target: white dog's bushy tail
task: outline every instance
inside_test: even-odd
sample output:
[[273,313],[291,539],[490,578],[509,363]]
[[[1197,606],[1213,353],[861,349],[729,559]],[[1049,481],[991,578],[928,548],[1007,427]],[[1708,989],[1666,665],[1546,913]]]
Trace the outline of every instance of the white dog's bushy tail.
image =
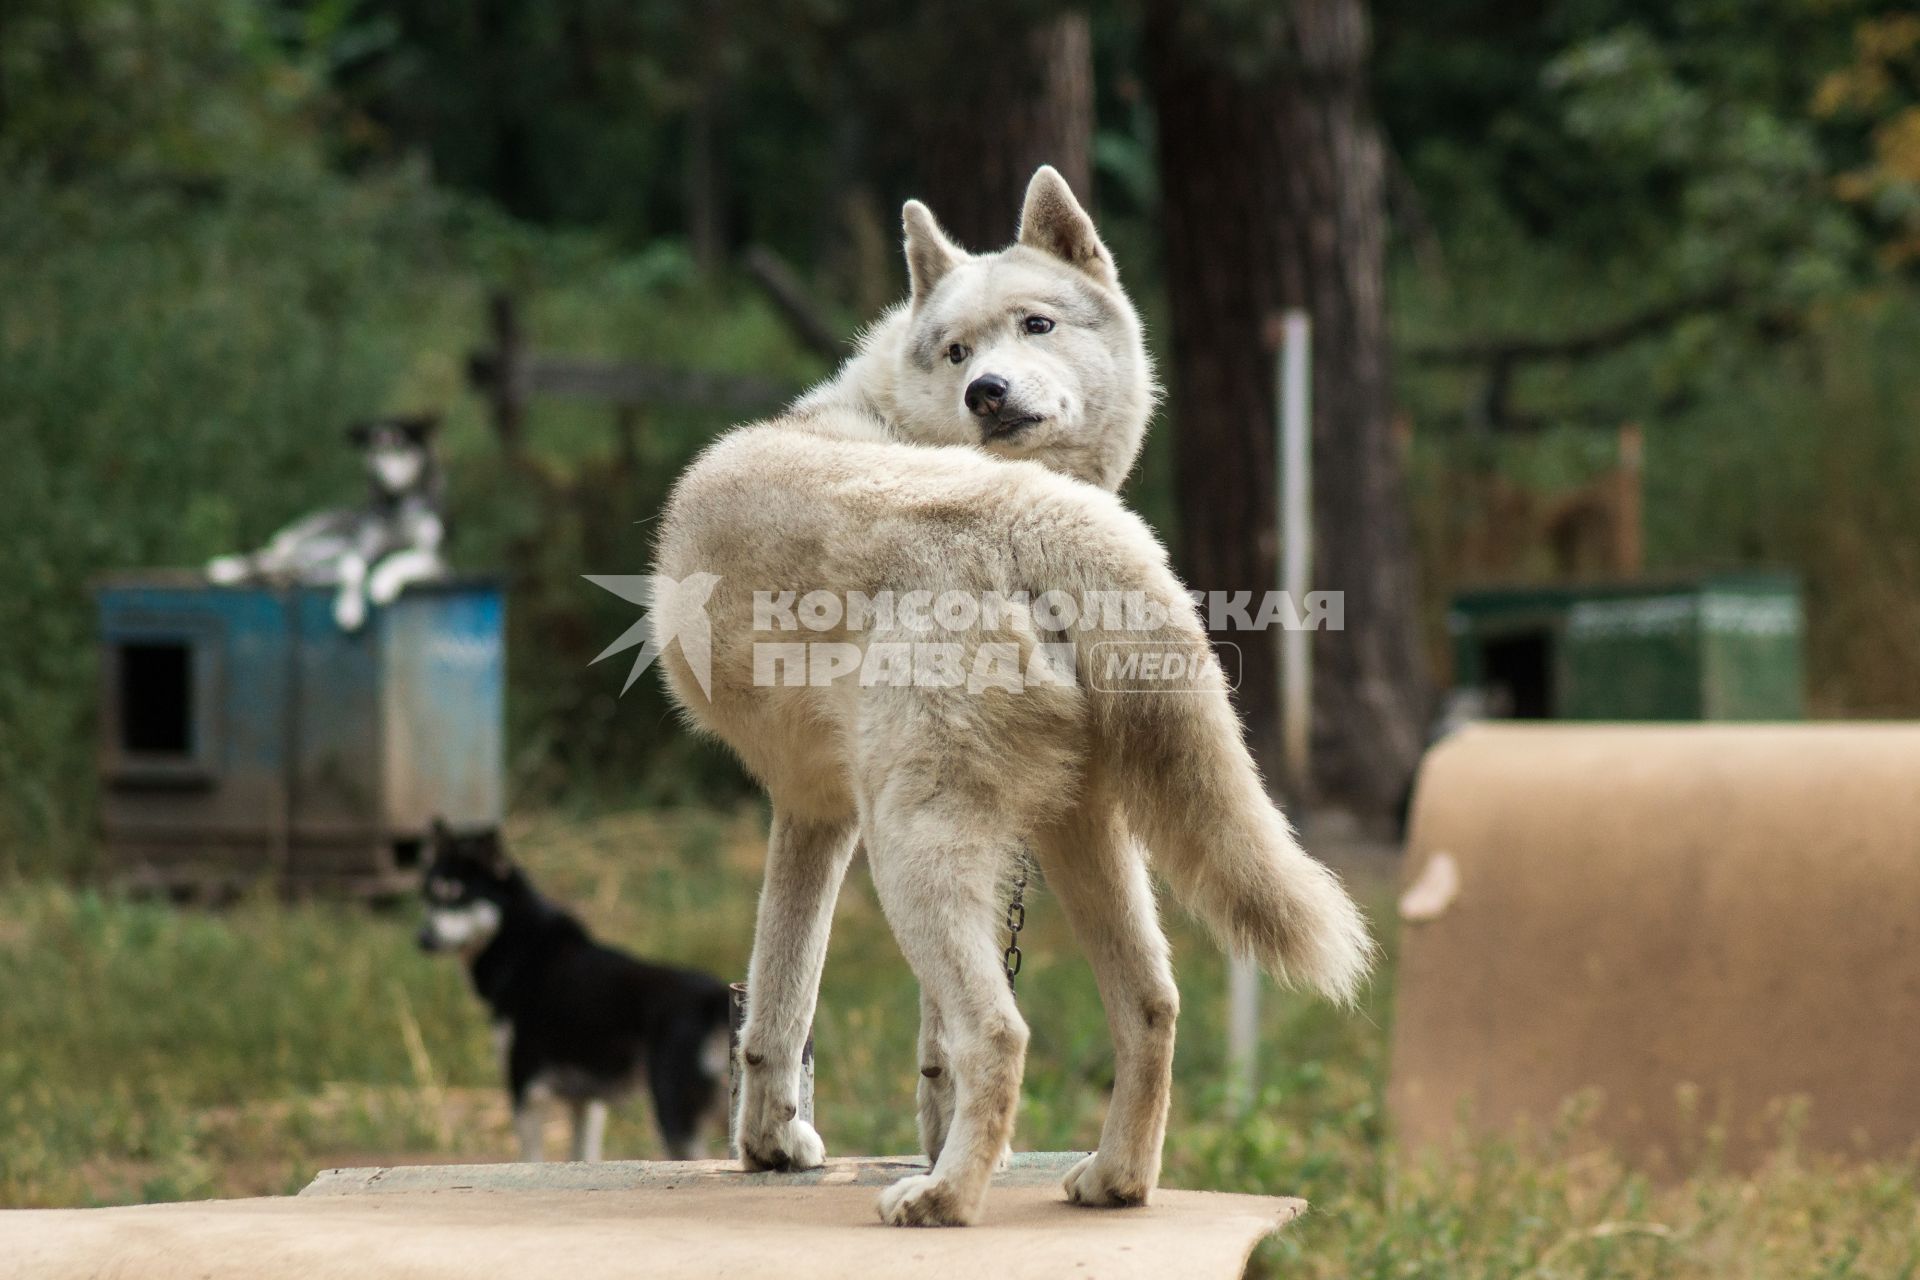
[[[1287,820],[1270,801],[1247,748],[1217,663],[1182,586],[1166,567],[1159,548],[1141,526],[1144,547],[1128,535],[1088,590],[1138,590],[1166,606],[1168,624],[1146,630],[1112,629],[1089,619],[1071,630],[1081,677],[1093,703],[1103,759],[1130,824],[1177,897],[1210,928],[1224,948],[1254,958],[1277,979],[1350,1004],[1368,973],[1374,951],[1363,917],[1336,875],[1301,849]],[[1111,660],[1132,650],[1163,655],[1180,654],[1198,678],[1152,681]]]
[[1252,956],[1278,980],[1313,990],[1341,1003],[1352,1001],[1370,966],[1373,949],[1362,915],[1334,873],[1301,849],[1289,824],[1266,795],[1224,690],[1171,694],[1143,691],[1097,695],[1117,704],[1102,720],[1120,733],[1108,742],[1109,758],[1130,825],[1152,853],[1155,865],[1181,902],[1201,918],[1229,951]]

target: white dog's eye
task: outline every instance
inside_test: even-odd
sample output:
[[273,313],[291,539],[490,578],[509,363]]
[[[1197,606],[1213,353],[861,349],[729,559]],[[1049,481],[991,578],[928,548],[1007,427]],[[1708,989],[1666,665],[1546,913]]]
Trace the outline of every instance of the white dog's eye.
[[971,354],[969,348],[961,344],[956,343],[949,346],[946,353],[948,359],[951,364],[958,365],[964,362]]
[[1054,328],[1055,322],[1046,316],[1033,315],[1025,318],[1023,325],[1025,332],[1032,335],[1039,335],[1048,333]]

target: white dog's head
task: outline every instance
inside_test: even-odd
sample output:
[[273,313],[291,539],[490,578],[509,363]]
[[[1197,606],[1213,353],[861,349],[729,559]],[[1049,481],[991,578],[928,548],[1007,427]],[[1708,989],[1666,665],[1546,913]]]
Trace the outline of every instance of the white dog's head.
[[410,416],[386,418],[353,424],[348,430],[348,439],[363,452],[368,476],[375,493],[384,498],[397,498],[429,487],[433,478],[432,438],[438,422],[436,415],[422,414]]
[[895,350],[891,382],[895,431],[916,443],[973,445],[1002,457],[1030,459],[1110,490],[1117,489],[1135,462],[1158,392],[1137,314],[1119,283],[1115,265],[1089,217],[1058,172],[1043,165],[1029,184],[1015,244],[996,253],[972,255],[951,242],[925,205],[911,200],[903,208],[905,248],[912,288],[910,302],[890,320],[903,326]]

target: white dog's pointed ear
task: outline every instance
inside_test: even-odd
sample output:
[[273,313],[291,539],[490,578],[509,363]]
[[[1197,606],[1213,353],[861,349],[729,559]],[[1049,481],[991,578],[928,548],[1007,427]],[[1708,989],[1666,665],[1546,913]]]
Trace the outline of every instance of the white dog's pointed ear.
[[1112,258],[1097,234],[1093,221],[1075,197],[1065,179],[1052,166],[1042,165],[1032,177],[1024,201],[1017,240],[1020,244],[1055,255],[1110,286],[1117,283],[1117,274]]
[[904,244],[911,285],[911,300],[916,305],[920,304],[953,268],[968,256],[948,238],[926,205],[917,200],[909,200],[903,205],[902,218],[905,238]]

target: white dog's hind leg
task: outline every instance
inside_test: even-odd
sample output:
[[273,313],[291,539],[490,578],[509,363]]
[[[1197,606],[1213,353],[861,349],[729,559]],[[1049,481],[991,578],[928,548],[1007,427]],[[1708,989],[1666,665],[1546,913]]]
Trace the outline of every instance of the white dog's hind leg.
[[572,1126],[572,1142],[570,1157],[573,1161],[596,1162],[601,1161],[604,1135],[608,1114],[607,1103],[598,1099],[572,1102],[570,1106]]
[[541,1162],[544,1157],[543,1131],[546,1107],[545,1098],[531,1090],[518,1102],[513,1113],[513,1123],[520,1151],[520,1159],[524,1162]]
[[890,1225],[963,1225],[978,1220],[992,1174],[1010,1142],[1029,1033],[1008,986],[1002,964],[995,909],[1002,865],[1014,846],[1011,839],[967,837],[965,817],[925,810],[915,816],[883,815],[875,824],[884,834],[868,845],[875,886],[899,944],[939,1013],[940,1033],[955,1087],[954,1110],[945,1143],[930,1173],[906,1178],[886,1189],[879,1201],[880,1217]]
[[946,1143],[955,1105],[955,1089],[951,1066],[943,1041],[940,1013],[924,986],[920,996],[921,1014],[918,1056],[920,1078],[917,1085],[919,1135],[930,1162],[937,1162]]
[[797,1116],[802,1051],[815,1008],[834,905],[855,845],[852,821],[807,822],[775,812],[748,976],[747,1019],[740,1038],[743,1079],[738,1136],[743,1164],[750,1169],[798,1170],[817,1167],[825,1161],[825,1147],[814,1128]]
[[1069,1200],[1081,1205],[1112,1207],[1144,1204],[1157,1184],[1169,1106],[1178,992],[1173,980],[1167,940],[1160,926],[1143,853],[1130,837],[1117,810],[1097,792],[1088,795],[1071,819],[1043,834],[1035,843],[1049,886],[1062,906],[1076,939],[1092,965],[1107,1014],[1115,1053],[1115,1082],[1098,1150],[1070,1171],[1064,1185]]
[[[945,1145],[955,1108],[956,1091],[951,1066],[943,1039],[938,1009],[923,987],[921,994],[922,1016],[919,1043],[920,1078],[917,1087],[918,1121],[921,1141],[931,1163],[937,1161]],[[1011,1146],[1002,1149],[996,1168],[1004,1171],[1010,1164]]]

